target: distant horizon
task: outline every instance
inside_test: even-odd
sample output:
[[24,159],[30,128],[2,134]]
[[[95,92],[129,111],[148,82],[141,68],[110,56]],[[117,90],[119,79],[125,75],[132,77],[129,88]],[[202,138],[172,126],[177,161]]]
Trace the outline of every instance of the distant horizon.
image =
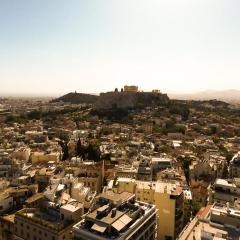
[[[45,93],[41,92],[37,93],[13,93],[15,92],[9,93],[8,92],[6,93],[0,92],[0,97],[41,97],[54,98],[62,96],[66,94],[75,92],[79,93],[88,94],[98,95],[102,92],[105,92],[114,91],[114,89],[110,89],[106,91],[94,92],[96,93],[90,92],[85,92],[76,90],[72,91],[68,91],[60,93]],[[165,93],[171,95],[195,95],[208,92],[212,92],[216,93],[221,92],[236,91],[240,93],[240,89],[225,89],[221,90],[217,89],[210,89],[202,90],[195,92],[185,92],[167,91],[161,91],[161,89],[158,89],[163,93]],[[152,90],[146,89],[147,90],[141,89],[139,90],[148,92]],[[122,88],[118,88],[119,90]]]

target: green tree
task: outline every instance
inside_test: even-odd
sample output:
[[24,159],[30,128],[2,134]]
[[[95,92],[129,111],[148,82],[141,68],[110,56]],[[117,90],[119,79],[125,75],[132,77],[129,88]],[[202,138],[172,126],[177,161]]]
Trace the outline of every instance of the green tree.
[[229,177],[228,166],[227,164],[224,164],[223,172],[223,176],[221,176],[225,179],[227,179]]
[[99,161],[100,159],[100,154],[99,147],[95,145],[94,146],[90,143],[87,148],[87,155],[89,160]]
[[189,166],[190,166],[192,161],[191,158],[187,157],[183,157],[181,156],[177,159],[180,160],[182,162],[182,166],[185,174],[186,180],[188,183],[189,181]]
[[76,150],[77,156],[80,156],[81,158],[82,154],[82,146],[80,138],[79,138],[76,145]]
[[59,141],[59,145],[61,146],[63,154],[62,156],[62,160],[64,161],[69,159],[68,146],[66,142],[64,141]]

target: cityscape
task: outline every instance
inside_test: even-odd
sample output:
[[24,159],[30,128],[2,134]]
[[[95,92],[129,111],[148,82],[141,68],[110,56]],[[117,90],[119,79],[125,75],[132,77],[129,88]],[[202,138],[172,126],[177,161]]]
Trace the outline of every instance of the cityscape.
[[240,18],[238,1],[197,0],[125,0],[121,1],[47,0],[37,1],[23,0],[0,1],[0,155],[0,240],[240,240],[240,81],[239,60]]
[[52,100],[7,98],[1,98],[1,127],[0,172],[1,180],[0,205],[1,223],[0,227],[1,239],[47,239],[52,240],[75,239],[158,239],[162,240],[173,239],[239,239],[240,209],[240,129],[239,106],[216,100],[201,101],[173,100],[159,90],[148,92],[139,91],[137,86],[127,86],[97,95],[73,92]]

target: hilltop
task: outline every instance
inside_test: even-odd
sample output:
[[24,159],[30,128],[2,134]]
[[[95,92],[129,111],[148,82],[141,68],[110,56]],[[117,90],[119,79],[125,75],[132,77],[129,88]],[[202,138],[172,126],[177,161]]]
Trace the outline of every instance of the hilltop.
[[120,108],[124,109],[137,107],[138,108],[156,105],[164,105],[168,103],[170,101],[167,95],[167,94],[158,93],[150,92],[109,92],[105,93],[101,93],[99,98],[95,105],[96,109],[103,109]]
[[96,102],[99,97],[99,96],[91,94],[79,93],[75,92],[71,92],[67,94],[53,100],[51,101],[54,102],[59,102],[61,101],[66,103],[66,102],[74,104],[79,104],[83,103],[94,104]]
[[167,104],[169,101],[167,94],[148,92],[111,92],[101,93],[100,96],[89,94],[80,93],[72,92],[55,99],[51,102],[59,102],[61,101],[67,103],[78,104],[85,103],[89,104],[93,104],[95,108],[100,109],[122,108],[122,109],[138,107],[143,107],[155,105],[160,105]]

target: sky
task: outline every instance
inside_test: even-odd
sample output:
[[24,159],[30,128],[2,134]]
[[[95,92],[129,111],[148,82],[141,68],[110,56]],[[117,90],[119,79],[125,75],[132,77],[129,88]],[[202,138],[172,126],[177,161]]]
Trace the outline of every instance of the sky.
[[219,90],[230,89],[240,89],[240,0],[234,0],[73,0],[0,0],[0,93],[9,94],[13,93],[24,94],[62,94],[72,91],[94,93],[112,90],[127,85],[138,85],[141,90],[159,89],[163,92],[177,92],[188,93],[211,89]]

